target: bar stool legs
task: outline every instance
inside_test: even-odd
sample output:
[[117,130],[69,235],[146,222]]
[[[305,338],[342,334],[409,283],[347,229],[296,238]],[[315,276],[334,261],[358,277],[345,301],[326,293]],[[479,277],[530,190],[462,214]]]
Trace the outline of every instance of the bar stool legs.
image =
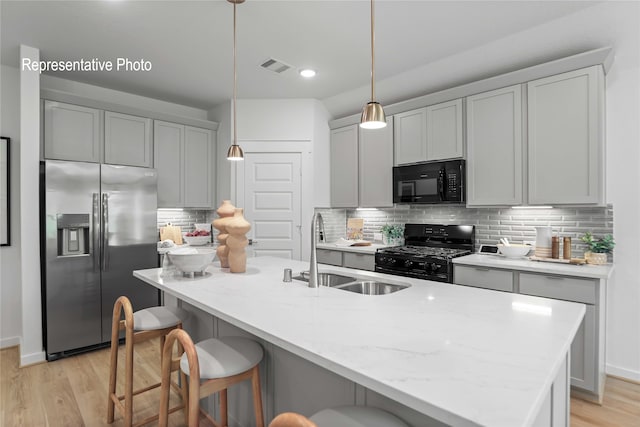
[[[161,386],[161,382],[135,391],[133,389],[134,344],[147,340],[160,337],[164,345],[164,338],[169,332],[182,328],[182,321],[186,316],[186,312],[181,309],[172,309],[164,307],[154,307],[142,310],[134,313],[128,297],[121,296],[115,302],[113,311],[110,360],[109,395],[108,394],[107,423],[114,423],[116,408],[123,417],[125,427],[140,426],[158,419],[158,415],[152,416],[133,424],[133,397],[145,392]],[[119,339],[120,330],[125,330],[125,376],[124,393],[121,397],[116,394]],[[171,413],[180,409],[183,405],[171,409]],[[186,375],[182,374],[182,381],[186,385]],[[122,311],[124,311],[124,320],[120,320]],[[171,384],[181,392],[176,384]],[[134,320],[138,316],[139,323]],[[180,345],[178,349],[181,352]]]
[[[258,364],[262,358],[263,354],[262,348],[255,342],[245,338],[233,337],[206,340],[194,345],[186,331],[176,329],[168,334],[163,353],[163,364],[159,426],[166,427],[168,422],[168,408],[170,369],[178,363],[182,372],[187,372],[189,376],[188,397],[186,401],[189,427],[198,427],[200,412],[215,425],[227,426],[228,419],[227,406],[227,388],[232,385],[247,380],[251,380],[256,427],[264,427]],[[218,392],[220,396],[220,423],[216,422],[213,418],[199,409],[199,399]],[[181,360],[170,360],[171,349],[175,340],[180,342],[185,352]]]

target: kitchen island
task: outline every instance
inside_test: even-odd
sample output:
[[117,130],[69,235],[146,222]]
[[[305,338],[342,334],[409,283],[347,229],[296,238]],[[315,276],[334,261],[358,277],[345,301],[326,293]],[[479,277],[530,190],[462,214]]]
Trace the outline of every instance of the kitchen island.
[[[358,277],[411,285],[406,289],[387,295],[368,296],[331,288],[312,289],[300,281],[282,283],[283,268],[292,268],[295,273],[308,268],[308,263],[269,257],[249,259],[246,274],[231,274],[214,264],[207,268],[205,276],[193,279],[181,278],[163,278],[161,269],[135,271],[134,276],[187,303],[262,340],[351,381],[369,391],[397,402],[424,416],[424,420],[407,420],[414,426],[446,424],[464,426],[495,426],[568,425],[568,356],[571,343],[585,313],[585,305],[535,297],[471,288],[330,266],[319,269]],[[267,373],[266,394],[269,398],[271,376],[279,376],[278,369]],[[357,389],[354,403],[372,403],[374,399],[358,397]],[[275,410],[296,408],[280,404]],[[322,387],[318,384],[306,384],[307,388]]]

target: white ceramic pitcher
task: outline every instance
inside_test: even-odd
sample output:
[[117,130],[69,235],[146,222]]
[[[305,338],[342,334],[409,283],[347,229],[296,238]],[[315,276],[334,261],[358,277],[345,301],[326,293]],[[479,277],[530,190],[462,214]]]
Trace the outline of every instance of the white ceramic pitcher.
[[552,228],[549,226],[540,226],[536,228],[536,247],[535,252],[536,256],[546,258],[551,256],[552,236]]

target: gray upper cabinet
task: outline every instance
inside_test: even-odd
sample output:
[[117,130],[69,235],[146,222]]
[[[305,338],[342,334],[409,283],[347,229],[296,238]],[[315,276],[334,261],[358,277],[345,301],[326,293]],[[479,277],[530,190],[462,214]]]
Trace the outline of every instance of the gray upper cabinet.
[[392,182],[393,178],[393,117],[387,117],[387,127],[380,129],[370,130],[359,128],[359,161],[358,165],[359,175],[359,207],[388,207],[393,206]]
[[358,125],[354,124],[341,128],[332,130],[330,134],[330,175],[331,207],[358,207]]
[[184,182],[184,126],[172,123],[159,121],[154,121],[154,162],[158,177],[158,208],[184,207],[184,194],[183,190]]
[[442,103],[426,107],[427,131],[426,147],[427,160],[440,160],[454,158],[462,158],[464,154],[463,127],[463,114],[462,99],[458,99],[451,101]]
[[101,162],[102,111],[85,107],[45,100],[44,105],[44,158],[52,159],[93,162],[97,163]]
[[154,125],[154,161],[158,174],[158,207],[165,208],[187,207],[192,208],[213,208],[214,199],[214,191],[215,137],[212,131],[173,123],[155,120]]
[[104,163],[122,165],[145,167],[153,167],[153,163],[151,125],[152,119],[107,111],[104,114],[105,127],[104,150]]
[[519,205],[523,202],[522,109],[521,93],[522,89],[520,85],[516,85],[468,97],[466,102],[467,154],[467,206]]
[[604,78],[602,66],[595,66],[528,82],[528,157],[529,179],[528,183],[529,201],[532,204],[604,204]]
[[185,206],[197,208],[209,208],[213,206],[214,197],[213,180],[214,151],[213,136],[213,132],[210,130],[186,126],[184,134],[185,135],[184,144],[184,200]]
[[394,143],[395,165],[413,163],[427,160],[427,108],[422,108],[405,112],[394,115]]

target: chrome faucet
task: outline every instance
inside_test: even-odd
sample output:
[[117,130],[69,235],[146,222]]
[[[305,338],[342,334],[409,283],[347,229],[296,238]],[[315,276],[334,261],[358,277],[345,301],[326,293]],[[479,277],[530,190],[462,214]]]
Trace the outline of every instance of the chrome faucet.
[[311,229],[311,249],[310,258],[309,277],[308,286],[312,288],[318,288],[317,253],[316,255],[317,250],[317,228],[319,225],[320,238],[320,242],[324,242],[324,225],[322,217],[320,213],[314,213],[312,220]]

